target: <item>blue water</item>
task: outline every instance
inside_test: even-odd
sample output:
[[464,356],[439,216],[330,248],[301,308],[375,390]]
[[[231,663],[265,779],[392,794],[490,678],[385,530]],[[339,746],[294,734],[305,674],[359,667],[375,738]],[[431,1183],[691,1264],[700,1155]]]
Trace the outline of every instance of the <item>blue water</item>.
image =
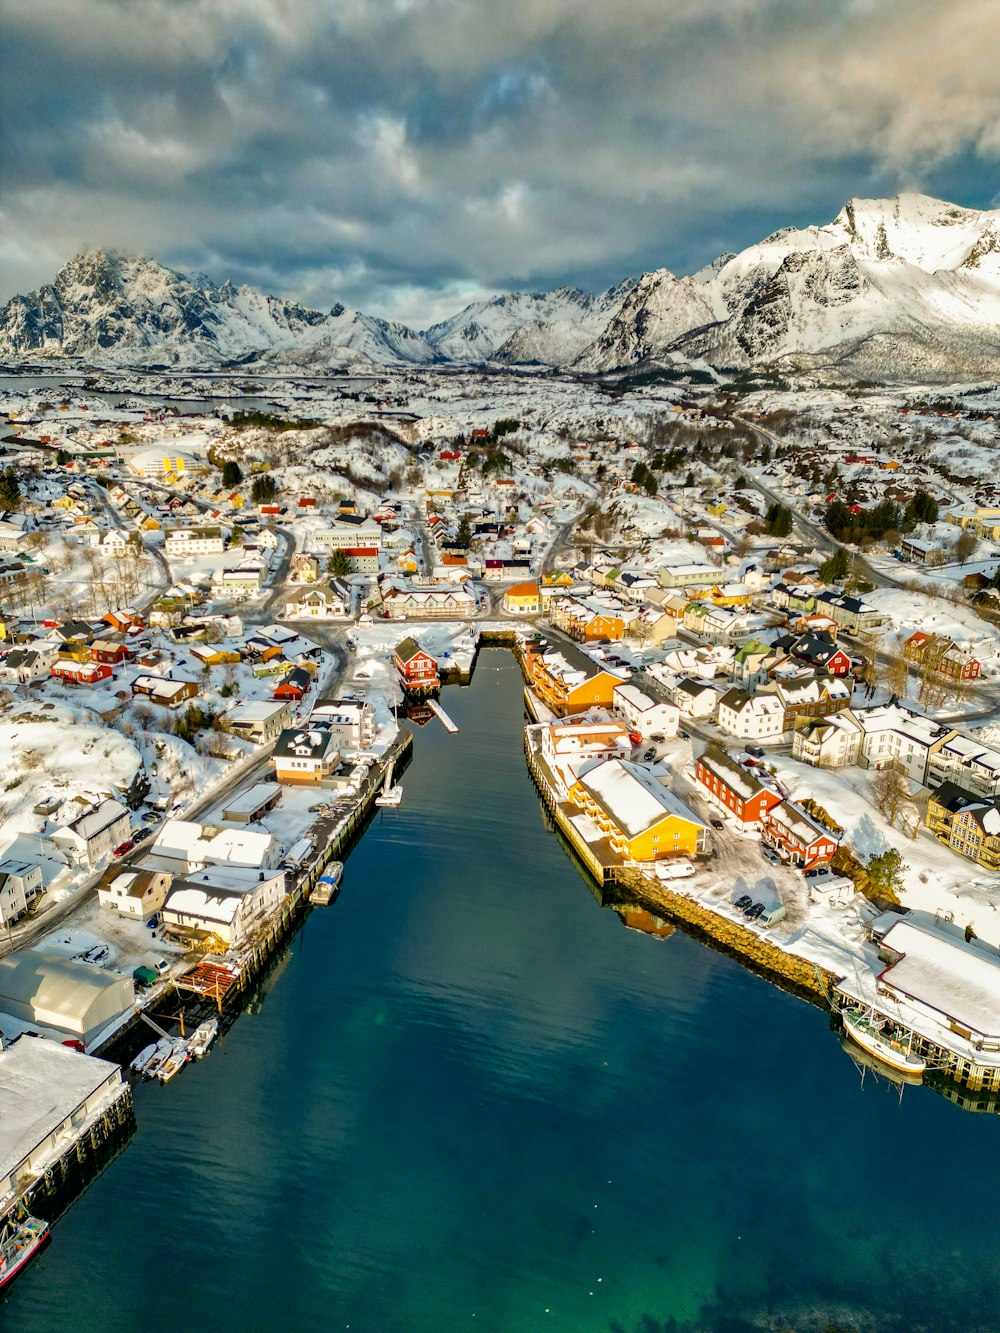
[[967,1113],[923,1087],[898,1092],[858,1074],[819,1013],[679,933],[664,942],[628,931],[599,903],[545,824],[521,755],[519,674],[507,654],[484,652],[471,689],[449,691],[445,704],[461,730],[451,737],[435,722],[419,731],[400,809],[382,813],[348,861],[340,900],[311,914],[254,1012],[245,1014],[210,1057],[164,1088],[143,1086],[136,1095],[139,1130],[128,1149],[57,1225],[53,1244],[0,1305],[0,1326],[26,1330],[352,1330],[356,1333],[571,1333],[653,1333],[697,1327],[727,1333],[746,1328],[1000,1330],[999,1155],[997,1118]]

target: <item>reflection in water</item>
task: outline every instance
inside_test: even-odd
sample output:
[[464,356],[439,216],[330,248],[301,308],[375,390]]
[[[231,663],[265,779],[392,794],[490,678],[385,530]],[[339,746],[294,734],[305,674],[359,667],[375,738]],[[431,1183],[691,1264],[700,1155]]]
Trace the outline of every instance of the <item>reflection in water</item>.
[[139,1089],[135,1142],[57,1226],[54,1243],[1,1309],[3,1326],[94,1333],[112,1328],[238,1327],[242,1332],[349,1328],[366,1333],[515,1333],[768,1327],[969,1330],[998,1328],[1000,1255],[992,1219],[1000,1178],[996,1119],[966,1115],[929,1091],[860,1080],[818,1013],[677,931],[667,944],[620,926],[544,826],[520,748],[521,681],[509,655],[485,651],[472,689],[447,693],[458,735],[430,726],[418,734],[402,807],[374,823],[350,857],[339,902],[310,916],[258,1013],[242,1017],[210,1057],[167,1086]]

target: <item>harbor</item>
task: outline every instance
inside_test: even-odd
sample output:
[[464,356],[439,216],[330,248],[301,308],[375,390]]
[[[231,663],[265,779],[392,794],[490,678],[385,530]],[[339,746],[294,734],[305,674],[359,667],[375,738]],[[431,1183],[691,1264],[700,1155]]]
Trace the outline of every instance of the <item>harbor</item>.
[[[74,1328],[74,1333],[138,1326],[149,1311],[149,1268],[134,1262],[136,1236],[176,1218],[199,1218],[156,1250],[157,1318],[175,1325],[238,1324],[250,1331],[330,1325],[420,1333],[459,1327],[576,1330],[675,1319],[679,1328],[771,1313],[793,1328],[805,1292],[813,1310],[866,1312],[893,1333],[928,1323],[947,1333],[988,1326],[1000,1294],[978,1204],[997,1188],[994,1119],[970,1115],[919,1087],[899,1089],[858,1071],[815,1011],[678,930],[665,940],[624,928],[553,834],[524,766],[520,675],[509,653],[482,651],[471,688],[444,694],[459,733],[424,727],[416,741],[402,805],[374,818],[346,858],[343,890],[331,907],[310,912],[209,1054],[165,1087],[149,1080],[133,1089],[140,1134],[58,1223],[54,1241],[13,1286],[2,1314],[15,1327]],[[899,1163],[891,1190],[860,1159],[858,1145],[883,1143],[887,1119]],[[948,1155],[925,1150],[947,1133],[957,1154],[980,1164],[972,1191]],[[947,1231],[964,1261],[942,1266],[934,1238]],[[761,1261],[764,1251],[796,1255],[794,1272]],[[840,1199],[864,1225],[839,1225]],[[727,1193],[722,1211],[705,1187],[709,1180]]]

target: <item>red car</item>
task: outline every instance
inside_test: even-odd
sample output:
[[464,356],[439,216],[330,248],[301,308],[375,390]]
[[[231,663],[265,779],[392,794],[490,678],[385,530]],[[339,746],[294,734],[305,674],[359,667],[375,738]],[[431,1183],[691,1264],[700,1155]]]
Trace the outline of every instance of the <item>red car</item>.
[[113,850],[113,856],[117,858],[122,856],[133,849],[135,844],[133,840],[128,839]]

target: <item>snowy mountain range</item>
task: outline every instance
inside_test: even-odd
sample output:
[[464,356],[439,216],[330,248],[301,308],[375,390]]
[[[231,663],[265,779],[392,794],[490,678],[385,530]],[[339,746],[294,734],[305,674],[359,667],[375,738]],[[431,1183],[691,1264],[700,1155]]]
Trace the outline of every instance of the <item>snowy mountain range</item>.
[[228,281],[218,287],[203,275],[184,276],[149,259],[90,251],[71,260],[52,282],[0,309],[0,358],[10,363],[70,357],[96,365],[255,365],[366,370],[386,366],[491,362],[564,366],[592,374],[655,362],[701,363],[723,371],[762,367],[866,379],[956,379],[1000,376],[1000,210],[980,212],[911,193],[888,200],[851,200],[828,225],[783,229],[737,254],[726,254],[690,277],[659,269],[595,295],[569,287],[542,293],[513,292],[476,303],[422,332],[337,305],[326,314]]

